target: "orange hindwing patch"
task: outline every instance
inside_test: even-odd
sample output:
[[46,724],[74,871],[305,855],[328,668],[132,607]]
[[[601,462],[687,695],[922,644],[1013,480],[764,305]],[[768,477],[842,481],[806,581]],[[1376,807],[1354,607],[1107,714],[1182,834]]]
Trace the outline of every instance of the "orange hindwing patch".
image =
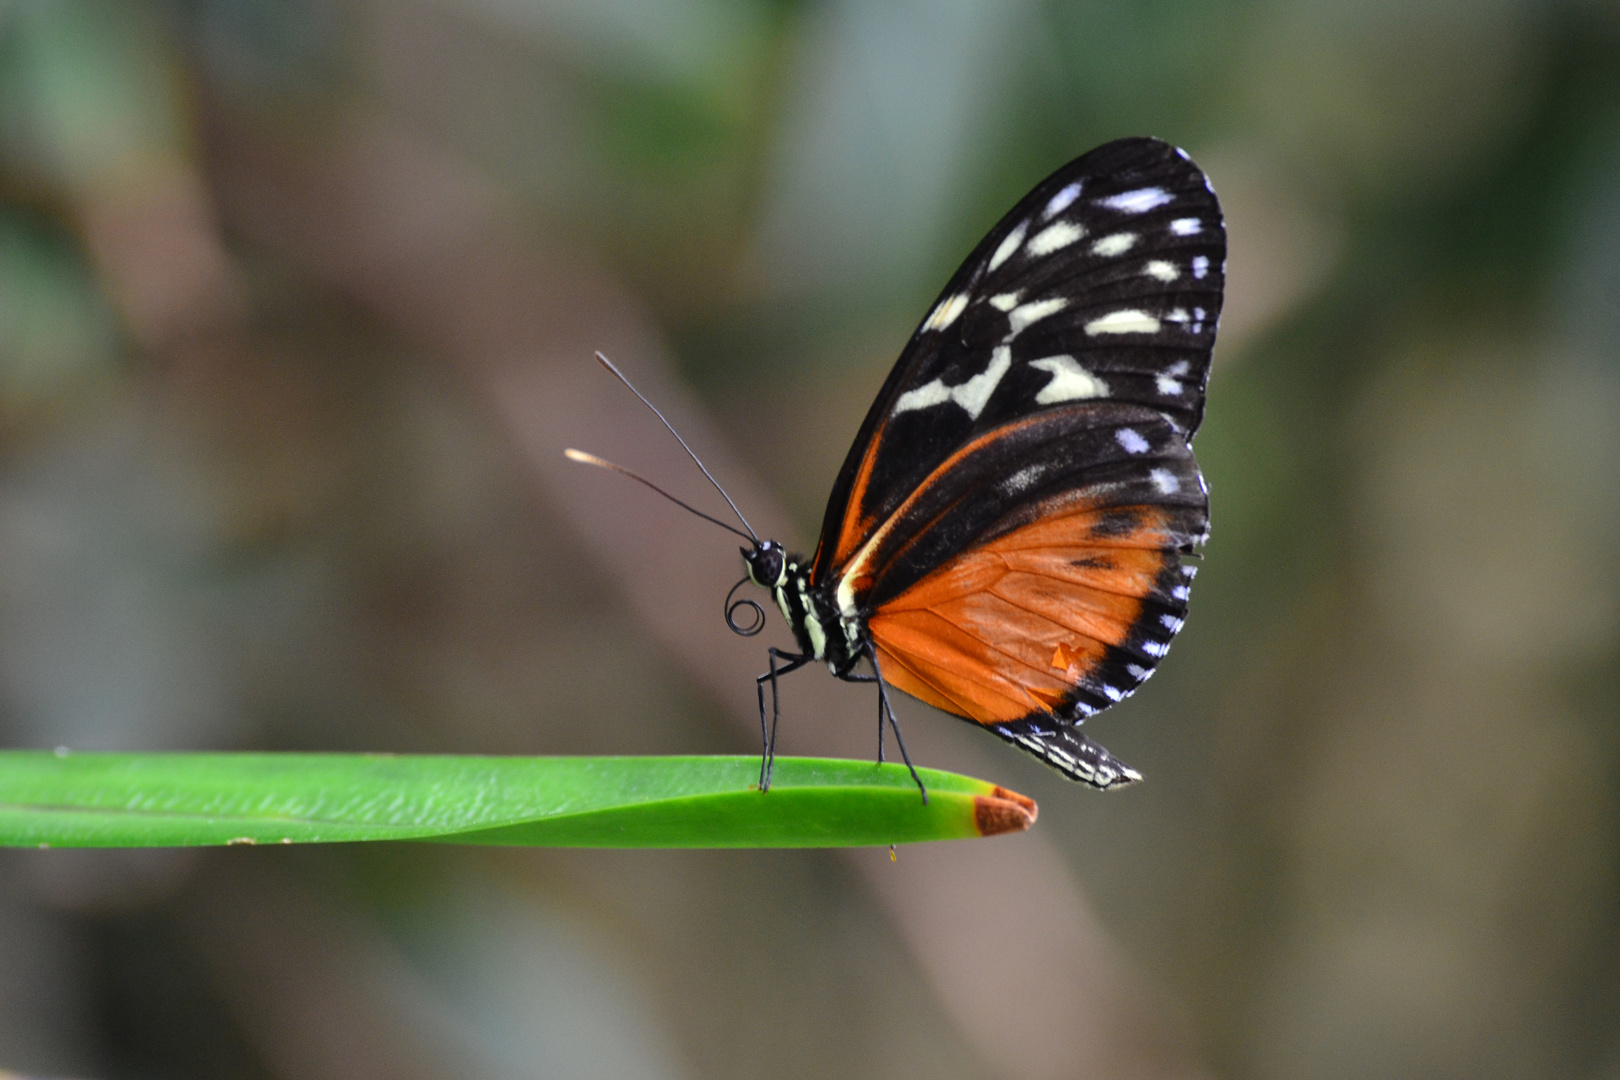
[[1089,509],[1040,520],[959,555],[880,608],[870,617],[868,628],[885,658],[885,676],[897,687],[954,714],[988,725],[1007,723],[1040,712],[1060,714],[1109,649],[1126,643],[1171,554],[1163,549],[1169,539],[1159,507],[1131,507],[1131,528],[1119,529],[1120,512]]

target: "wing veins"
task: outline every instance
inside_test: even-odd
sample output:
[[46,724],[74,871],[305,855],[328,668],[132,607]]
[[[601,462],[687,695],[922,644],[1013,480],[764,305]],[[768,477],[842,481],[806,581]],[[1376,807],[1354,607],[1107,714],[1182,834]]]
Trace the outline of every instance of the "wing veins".
[[933,679],[926,676],[893,649],[885,648],[884,650],[892,661],[898,664],[920,682],[926,684],[943,698],[949,701],[961,711],[959,715],[971,717],[973,712],[970,706],[962,701],[957,695],[946,690]]
[[[1029,670],[1044,674],[1046,670],[1036,666],[1021,658],[1009,653],[972,630],[934,608],[930,607],[922,610],[948,624],[992,651],[1004,656],[1013,663]],[[1068,634],[1094,642],[1106,650],[1108,643],[1082,632],[1074,630],[1024,606],[995,593],[990,593],[999,600],[1035,618]]]

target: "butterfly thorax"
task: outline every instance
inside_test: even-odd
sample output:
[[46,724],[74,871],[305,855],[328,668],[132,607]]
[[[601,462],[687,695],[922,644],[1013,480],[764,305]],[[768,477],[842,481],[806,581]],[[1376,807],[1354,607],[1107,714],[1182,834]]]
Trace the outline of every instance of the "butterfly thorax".
[[788,553],[774,541],[766,540],[751,549],[741,549],[749,577],[755,583],[768,589],[791,629],[801,652],[825,662],[834,675],[843,676],[851,672],[864,653],[866,632],[863,619],[843,616],[830,592],[813,584],[808,560]]

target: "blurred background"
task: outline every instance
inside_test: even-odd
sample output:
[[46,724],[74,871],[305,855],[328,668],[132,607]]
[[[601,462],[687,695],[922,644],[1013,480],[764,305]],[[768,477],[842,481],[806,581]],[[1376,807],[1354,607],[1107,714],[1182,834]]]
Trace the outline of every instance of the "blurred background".
[[[1188,624],[1157,680],[1094,726],[1148,782],[1105,799],[914,701],[902,713],[914,754],[1036,796],[1041,822],[1020,838],[887,852],[510,852],[401,847],[122,853],[0,852],[0,1070],[50,1077],[281,1080],[377,1078],[1083,1078],[1620,1077],[1620,569],[1620,6],[1595,0],[1095,2],[688,0],[0,0],[0,745],[139,749],[309,749],[484,753],[746,753],[763,643],[726,632],[720,601],[739,573],[733,539],[620,480],[562,460],[567,444],[621,460],[708,507],[717,502],[657,424],[589,361],[602,348],[664,405],[757,524],[802,550],[812,546],[827,490],[870,399],[929,301],[980,235],[1047,171],[1108,138],[1153,133],[1187,148],[1212,177],[1230,220],[1229,295],[1198,452],[1212,488],[1213,533]],[[785,683],[784,752],[870,755],[871,692],[810,672]]]

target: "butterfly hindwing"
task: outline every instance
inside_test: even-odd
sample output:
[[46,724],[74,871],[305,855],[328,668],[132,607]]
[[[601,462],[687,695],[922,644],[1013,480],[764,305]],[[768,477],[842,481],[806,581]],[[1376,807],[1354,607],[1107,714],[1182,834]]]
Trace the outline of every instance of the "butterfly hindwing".
[[[948,460],[885,523],[870,545],[872,572],[850,567],[843,580],[871,609],[867,626],[880,648],[893,656],[888,678],[909,692],[986,725],[1008,723],[1043,712],[1075,721],[1116,702],[1147,677],[1185,617],[1188,575],[1178,553],[1200,540],[1207,519],[1206,498],[1185,440],[1163,418],[1138,406],[1087,405],[1040,414],[971,444],[967,454]],[[998,451],[1007,451],[1020,466],[986,476]]]
[[1140,774],[1114,757],[1103,747],[1088,737],[1074,725],[1025,723],[994,728],[997,734],[1070,778],[1104,790],[1139,780]]
[[890,684],[984,726],[1078,780],[1104,788],[1136,777],[1073,726],[1129,693],[1149,675],[1183,621],[1192,571],[1179,558],[1207,533],[1207,494],[1189,445],[1201,416],[1223,282],[1225,241],[1219,207],[1201,172],[1179,151],[1154,139],[1128,139],[1106,145],[1061,168],[1022,200],[974,250],[913,336],[871,409],[834,487],[811,579],[834,592],[840,611],[864,619]]

